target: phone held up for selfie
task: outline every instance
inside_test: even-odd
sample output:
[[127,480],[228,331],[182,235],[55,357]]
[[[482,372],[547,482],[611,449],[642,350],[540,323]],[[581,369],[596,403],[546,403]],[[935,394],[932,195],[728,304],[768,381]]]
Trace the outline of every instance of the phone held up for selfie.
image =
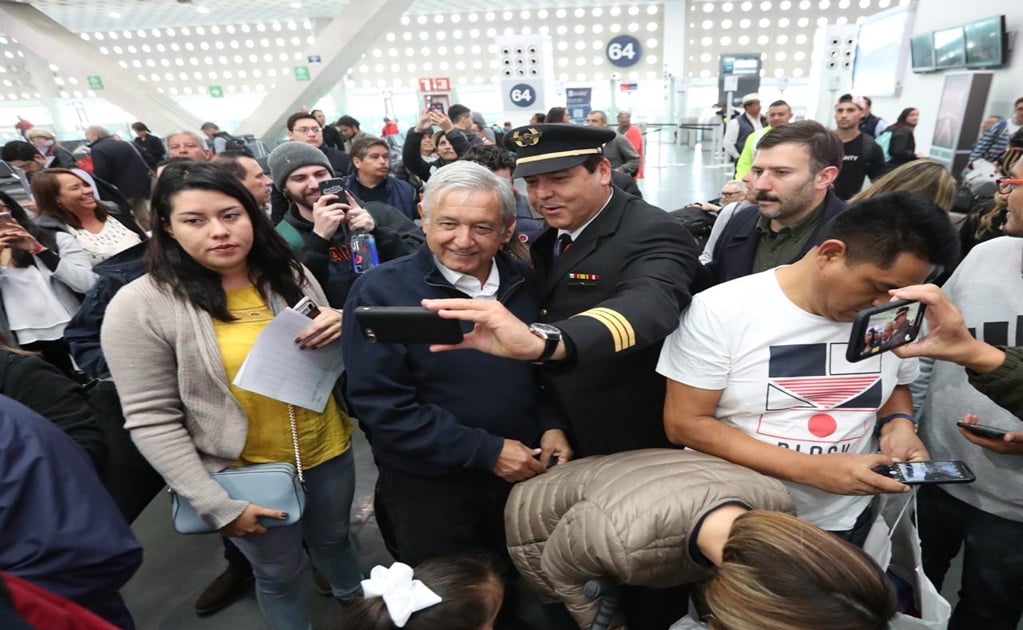
[[919,302],[904,300],[897,300],[881,306],[867,309],[859,312],[854,319],[851,336],[847,348],[846,359],[851,362],[859,361],[911,342],[917,338],[924,319],[925,305]]
[[305,296],[296,303],[292,308],[292,309],[301,314],[305,315],[311,319],[314,319],[320,315],[320,311],[317,305],[307,296]]
[[391,343],[452,344],[456,344],[464,340],[459,320],[441,318],[438,313],[416,306],[360,306],[355,311],[355,316],[362,329],[364,335],[370,342]]
[[[350,234],[349,243],[353,271],[357,274],[361,274],[379,265],[379,257],[375,237],[363,230],[356,230]],[[336,195],[340,202],[347,203],[347,193],[358,202],[357,196],[345,187],[343,178],[332,178],[319,182],[319,188],[321,195]]]
[[889,465],[878,466],[872,469],[874,472],[908,485],[931,484],[970,483],[977,479],[964,462],[956,460],[947,460],[945,461],[898,462]]

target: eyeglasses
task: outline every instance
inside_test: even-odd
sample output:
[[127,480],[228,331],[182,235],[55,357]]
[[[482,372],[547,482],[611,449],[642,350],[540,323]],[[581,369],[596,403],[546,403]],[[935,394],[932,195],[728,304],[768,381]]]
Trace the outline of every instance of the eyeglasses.
[[295,127],[293,130],[294,132],[304,134],[320,134],[323,128],[316,126],[313,127]]
[[1005,178],[1001,178],[996,180],[998,191],[1003,194],[1008,194],[1012,192],[1016,186],[1023,185],[1023,179]]
[[746,194],[742,191],[721,191],[721,196],[723,197],[727,197],[741,195]]

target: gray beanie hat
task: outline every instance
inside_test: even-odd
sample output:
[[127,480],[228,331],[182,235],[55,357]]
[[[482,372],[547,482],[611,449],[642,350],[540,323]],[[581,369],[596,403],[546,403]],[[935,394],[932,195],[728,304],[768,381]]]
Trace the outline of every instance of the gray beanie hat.
[[318,148],[311,145],[296,141],[289,141],[278,146],[269,154],[267,162],[273,182],[278,190],[283,192],[285,182],[290,174],[295,170],[304,166],[317,165],[327,168],[333,176],[334,172],[325,154]]

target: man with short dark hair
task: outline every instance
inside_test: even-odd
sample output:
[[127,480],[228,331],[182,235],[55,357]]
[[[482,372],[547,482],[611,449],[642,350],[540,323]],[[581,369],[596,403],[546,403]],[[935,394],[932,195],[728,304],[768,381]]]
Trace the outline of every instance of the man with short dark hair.
[[227,136],[220,130],[219,126],[212,122],[206,122],[199,128],[211,143],[214,155],[227,150]]
[[[448,117],[451,122],[453,129],[462,133],[470,146],[483,143],[484,140],[476,131],[472,116],[472,111],[466,106],[459,104],[453,104],[448,110]],[[449,129],[445,129],[445,133],[451,133]]]
[[281,144],[270,153],[268,163],[276,190],[280,190],[287,203],[287,210],[276,229],[294,249],[299,260],[309,268],[323,288],[330,304],[338,309],[342,306],[357,276],[351,262],[350,235],[352,231],[362,230],[374,236],[381,263],[414,252],[422,242],[422,234],[415,224],[396,209],[387,204],[320,194],[319,182],[335,177],[323,152],[307,144],[295,142]]
[[919,372],[916,360],[902,361],[890,354],[876,355],[852,365],[844,357],[858,311],[890,302],[892,289],[922,283],[958,258],[958,238],[942,209],[913,193],[891,192],[852,205],[827,223],[806,254],[793,263],[725,283],[696,295],[675,332],[666,340],[657,368],[669,381],[663,421],[673,443],[720,457],[785,481],[802,518],[861,546],[873,521],[870,494],[909,491],[904,485],[871,470],[894,461],[919,461],[931,459],[916,433],[909,385]]
[[842,145],[837,137],[815,121],[800,121],[773,129],[762,138],[758,144],[751,173],[751,188],[756,191],[757,206],[736,212],[722,232],[707,268],[714,284],[799,260],[815,243],[824,225],[844,208],[845,204],[830,190],[842,162]]
[[871,135],[861,132],[858,124],[863,114],[851,94],[843,94],[837,101],[834,111],[836,128],[834,132],[843,143],[843,162],[833,185],[834,192],[841,200],[848,200],[862,190],[866,178],[872,182],[885,173],[886,167],[884,152]]
[[376,201],[385,203],[399,210],[410,220],[418,219],[416,194],[412,186],[405,182],[389,175],[390,167],[390,151],[386,141],[379,137],[366,136],[353,143],[351,155],[355,171],[347,177],[345,184],[361,201]]
[[253,195],[257,202],[264,211],[268,209],[270,200],[273,181],[256,160],[247,154],[239,151],[225,151],[215,156],[211,162],[223,166],[232,172]]
[[297,112],[290,115],[286,121],[287,135],[290,140],[304,143],[316,147],[322,151],[330,163],[334,172],[342,176],[346,175],[351,169],[351,160],[344,152],[324,145],[324,129],[318,121],[311,113],[303,112]]

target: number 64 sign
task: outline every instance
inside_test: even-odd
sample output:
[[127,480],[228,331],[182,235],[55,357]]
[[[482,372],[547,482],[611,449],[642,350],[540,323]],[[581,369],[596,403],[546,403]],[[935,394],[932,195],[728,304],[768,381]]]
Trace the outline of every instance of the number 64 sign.
[[612,65],[619,67],[629,67],[634,65],[640,61],[642,57],[642,46],[639,40],[630,35],[618,35],[609,41],[605,50],[607,58]]

